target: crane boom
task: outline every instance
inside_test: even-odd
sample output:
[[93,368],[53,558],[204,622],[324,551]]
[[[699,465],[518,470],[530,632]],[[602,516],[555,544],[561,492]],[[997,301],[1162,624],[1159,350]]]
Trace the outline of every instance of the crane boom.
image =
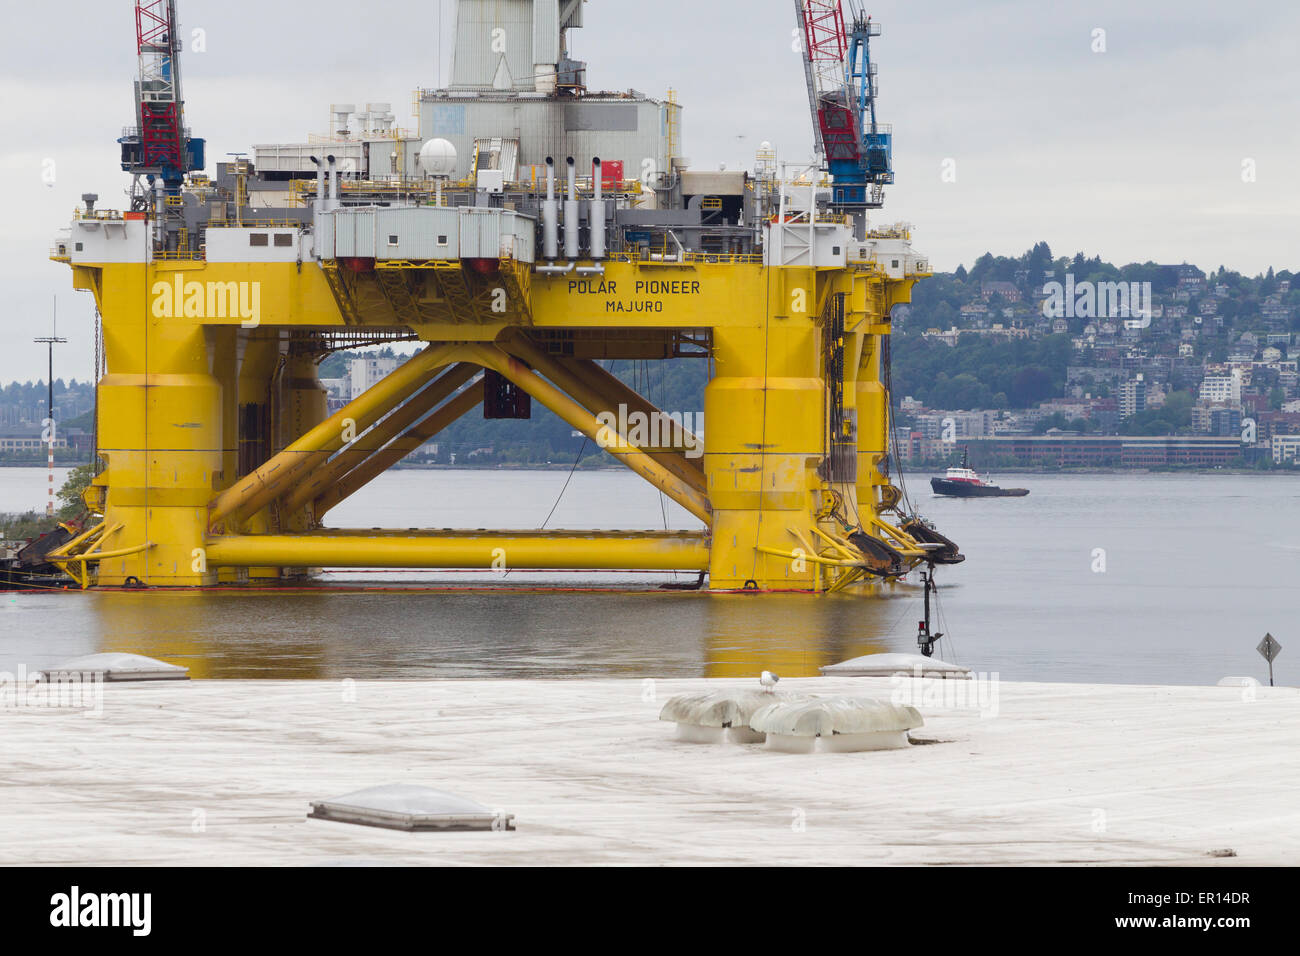
[[185,174],[204,167],[204,142],[188,138],[184,123],[179,57],[182,47],[179,35],[175,0],[138,0],[135,6],[136,33],[139,68],[135,86],[136,125],[119,140],[122,147],[122,168],[135,175],[160,178],[169,192],[178,190]]
[[878,208],[883,205],[883,186],[893,182],[892,157],[892,131],[876,122],[876,67],[870,57],[870,37],[880,35],[880,26],[864,14],[857,0],[850,0],[851,20],[846,21],[841,0],[796,0],[796,8],[803,39],[804,63],[814,129],[816,150],[833,181],[833,205],[843,210]]

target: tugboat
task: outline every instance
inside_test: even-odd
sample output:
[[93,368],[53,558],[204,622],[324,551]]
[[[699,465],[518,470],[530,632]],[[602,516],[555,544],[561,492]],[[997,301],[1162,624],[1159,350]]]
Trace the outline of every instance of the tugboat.
[[945,478],[931,478],[932,490],[936,495],[967,498],[980,497],[1023,497],[1029,494],[1028,489],[1005,489],[985,481],[973,470],[969,468],[968,455],[968,448],[964,448],[961,466],[948,469]]

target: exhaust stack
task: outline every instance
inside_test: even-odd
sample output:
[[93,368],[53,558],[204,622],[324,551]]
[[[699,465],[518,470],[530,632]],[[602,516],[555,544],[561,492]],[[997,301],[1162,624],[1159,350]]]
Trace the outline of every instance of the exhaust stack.
[[577,195],[576,163],[574,157],[567,157],[568,197],[565,202],[564,242],[566,258],[570,261],[575,261],[580,258],[580,206]]
[[591,258],[596,261],[604,260],[606,253],[606,232],[605,203],[603,199],[603,180],[601,160],[597,157],[593,160],[594,174],[594,197],[591,202],[589,215],[590,249]]
[[543,257],[552,262],[558,257],[559,208],[555,193],[556,182],[554,160],[551,156],[546,158],[547,173],[547,197],[542,206],[543,248]]

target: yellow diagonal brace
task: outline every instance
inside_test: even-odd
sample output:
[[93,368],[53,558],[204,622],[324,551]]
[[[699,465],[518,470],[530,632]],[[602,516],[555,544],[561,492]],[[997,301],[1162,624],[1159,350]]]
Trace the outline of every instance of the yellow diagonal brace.
[[57,548],[47,554],[47,560],[53,560],[68,554],[77,547],[102,534],[107,526],[107,521],[101,521],[100,523]]
[[320,464],[344,445],[345,423],[350,421],[358,433],[373,425],[390,409],[410,396],[438,369],[455,360],[459,347],[455,345],[430,346],[327,420],[309,431],[283,451],[214,499],[210,508],[210,526],[214,528],[232,516],[254,512],[268,504],[285,491],[299,475]]
[[846,559],[860,562],[863,558],[859,555],[855,555],[853,551],[845,544],[818,528],[814,526],[811,530],[817,535],[828,543]]
[[422,418],[479,372],[478,366],[468,363],[463,363],[450,370],[379,423],[321,468],[314,469],[302,477],[283,498],[285,512],[294,513],[325,493],[337,480],[359,466],[368,458]]
[[859,580],[867,573],[863,568],[853,568],[841,577],[828,589],[827,593],[836,593],[845,589]]
[[793,552],[765,546],[758,546],[756,550],[764,554],[787,559],[791,561],[804,560],[820,565],[845,568],[850,567],[857,567],[859,563],[841,559],[826,558],[812,553],[802,554],[797,554]]
[[147,542],[141,545],[106,552],[88,553],[69,557],[49,558],[50,562],[57,566],[65,573],[70,574],[69,565],[77,565],[79,569],[76,573],[77,578],[82,590],[88,590],[90,585],[89,572],[89,564],[111,559],[133,555],[154,547],[153,542]]
[[87,555],[98,554],[103,547],[111,537],[123,529],[124,525],[119,522],[106,530],[104,534],[100,535],[93,543],[82,552],[83,555]]
[[[551,380],[595,416],[607,412],[617,416],[618,408],[617,396],[613,401],[608,394],[587,384],[566,365],[549,355],[523,336],[515,336],[502,346],[505,352],[527,363]],[[707,493],[707,486],[702,470],[688,463],[684,456],[669,452],[643,452],[651,457],[662,467],[702,495]],[[640,404],[653,409],[644,399],[639,399]],[[625,441],[627,436],[619,435]]]
[[712,525],[711,507],[705,495],[665,468],[650,456],[630,445],[612,430],[603,425],[588,411],[559,389],[520,362],[496,347],[475,345],[465,347],[472,360],[499,373],[538,400],[573,428],[582,432],[600,447],[623,462],[707,525]]
[[[619,403],[626,404],[630,411],[639,411],[646,415],[663,414],[661,410],[597,363],[589,359],[564,360],[565,367],[571,369],[576,376],[603,396],[613,396],[613,404]],[[688,435],[684,427],[674,421],[671,425],[670,442],[685,462],[695,469],[703,472],[703,458],[692,459],[682,454],[685,450],[699,445],[700,440],[692,434]]]
[[327,512],[413,452],[483,402],[483,383],[477,383],[457,396],[329,487],[316,499],[313,511],[318,522]]

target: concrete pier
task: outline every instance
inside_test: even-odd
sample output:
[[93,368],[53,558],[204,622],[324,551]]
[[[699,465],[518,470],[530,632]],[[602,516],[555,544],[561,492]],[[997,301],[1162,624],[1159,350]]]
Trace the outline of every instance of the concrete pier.
[[[927,722],[907,750],[854,754],[788,755],[750,747],[680,744],[657,714],[670,695],[728,683],[702,680],[602,681],[568,682],[209,682],[103,686],[100,714],[7,701],[1,708],[0,863],[69,865],[618,864],[1296,864],[1300,859],[1300,690],[1279,689],[999,684],[993,700],[915,700]],[[310,801],[386,783],[418,784],[449,791],[516,815],[516,832],[402,833],[306,819]],[[782,680],[781,691],[889,697],[903,686],[886,678]]]

